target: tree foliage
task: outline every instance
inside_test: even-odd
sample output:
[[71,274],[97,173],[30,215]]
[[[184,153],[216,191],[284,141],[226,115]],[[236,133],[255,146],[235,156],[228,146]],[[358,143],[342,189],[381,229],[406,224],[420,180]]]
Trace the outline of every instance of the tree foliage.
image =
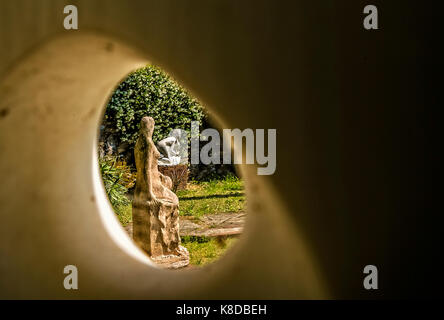
[[117,87],[110,100],[105,113],[105,121],[116,130],[117,135],[121,142],[128,142],[132,150],[138,137],[139,124],[142,117],[147,116],[153,117],[155,121],[155,130],[152,139],[156,142],[168,136],[171,129],[179,128],[181,129],[190,130],[191,121],[198,121],[201,123],[204,115],[202,107],[197,100],[190,96],[183,88],[164,72],[158,68],[153,66],[148,66],[132,73]]

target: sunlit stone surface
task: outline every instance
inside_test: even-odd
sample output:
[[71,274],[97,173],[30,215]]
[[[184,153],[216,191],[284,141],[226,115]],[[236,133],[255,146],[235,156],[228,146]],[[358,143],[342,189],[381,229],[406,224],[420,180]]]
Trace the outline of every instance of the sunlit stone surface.
[[135,241],[144,251],[148,253],[155,262],[169,268],[178,268],[183,267],[189,264],[189,255],[186,249],[180,245],[179,226],[179,201],[176,195],[170,190],[172,183],[170,178],[161,174],[158,170],[158,160],[160,155],[152,139],[154,128],[154,120],[150,117],[145,117],[141,120],[139,136],[135,148],[135,156],[137,171],[137,180],[134,196],[132,213],[133,217],[133,237]]

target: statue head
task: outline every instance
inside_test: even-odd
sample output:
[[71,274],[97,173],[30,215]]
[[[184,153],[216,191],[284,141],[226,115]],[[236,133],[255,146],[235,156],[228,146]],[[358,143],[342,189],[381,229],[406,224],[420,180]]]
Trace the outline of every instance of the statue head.
[[153,118],[151,117],[146,116],[141,119],[140,126],[141,134],[142,134],[149,138],[152,138],[152,134],[153,136],[155,122]]

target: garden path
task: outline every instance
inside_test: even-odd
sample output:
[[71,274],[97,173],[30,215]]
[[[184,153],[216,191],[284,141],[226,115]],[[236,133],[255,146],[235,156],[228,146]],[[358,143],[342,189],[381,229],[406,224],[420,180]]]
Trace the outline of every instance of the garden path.
[[[180,236],[214,237],[233,236],[242,234],[242,232],[246,217],[246,212],[237,212],[235,213],[218,213],[206,215],[200,218],[196,218],[191,216],[180,216]],[[124,227],[128,234],[132,237],[132,221],[125,227]]]

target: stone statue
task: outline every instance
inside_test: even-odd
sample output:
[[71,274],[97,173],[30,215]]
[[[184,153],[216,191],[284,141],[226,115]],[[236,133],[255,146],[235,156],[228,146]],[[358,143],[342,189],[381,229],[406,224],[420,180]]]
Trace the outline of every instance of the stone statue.
[[181,129],[175,129],[171,132],[170,136],[158,142],[157,146],[162,156],[158,161],[159,165],[165,165],[169,166],[176,165],[180,164],[181,159],[180,152],[180,144],[179,140],[181,135]]
[[187,250],[179,244],[181,243],[179,232],[179,202],[177,196],[170,190],[172,183],[170,178],[161,174],[158,170],[158,160],[160,155],[152,139],[154,128],[154,120],[150,117],[144,117],[141,121],[139,135],[134,151],[137,170],[137,178],[132,207],[133,225],[133,237],[136,243],[157,263],[165,266],[169,268],[178,268],[188,265],[189,261],[189,255]]

